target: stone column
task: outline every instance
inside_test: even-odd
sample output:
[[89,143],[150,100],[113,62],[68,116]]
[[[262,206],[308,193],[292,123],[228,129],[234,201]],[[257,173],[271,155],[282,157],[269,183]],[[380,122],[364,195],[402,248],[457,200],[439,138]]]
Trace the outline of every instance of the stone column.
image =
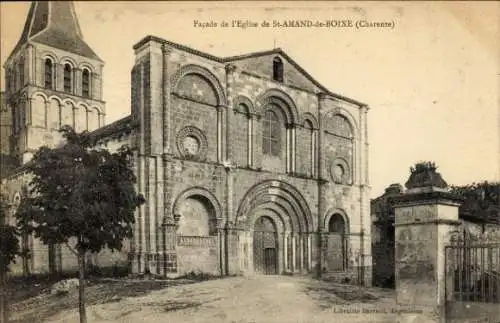
[[291,168],[290,172],[295,173],[296,171],[296,128],[294,124],[292,124],[290,129],[290,133],[291,139],[290,137],[291,145],[291,157],[290,155],[291,161],[290,168]]
[[25,122],[26,120],[26,126],[29,126],[33,124],[32,120],[33,110],[33,98],[29,98],[27,99],[26,112],[26,117]]
[[288,232],[285,231],[283,235],[283,245],[284,259],[283,264],[284,262],[284,267],[283,271],[286,272],[288,271]]
[[232,118],[233,114],[233,90],[234,76],[233,74],[236,69],[236,65],[229,64],[225,66],[226,76],[226,86],[227,102],[228,108],[226,112],[226,119],[224,124],[225,128],[226,144],[226,159],[232,162],[234,158],[233,153],[232,145],[233,145],[231,138],[232,138],[232,126],[233,122]]
[[305,264],[305,259],[304,254],[305,256],[304,239],[304,234],[302,233],[300,233],[298,237],[299,245],[298,252],[299,250],[299,269],[300,273],[304,273],[304,267],[305,269],[304,262]]
[[290,137],[291,139],[291,129],[290,124],[287,124],[285,130],[286,128],[286,171],[287,173],[291,173],[292,171],[292,147]]
[[54,89],[57,91],[64,91],[64,65],[57,63],[55,63],[55,80]]
[[72,70],[74,71],[73,78],[73,92],[75,95],[82,96],[82,69],[77,67]]
[[248,118],[249,118],[248,125],[248,151],[248,166],[249,168],[253,168],[253,151],[254,147],[253,140],[254,136],[253,133],[254,125],[253,127],[255,117],[253,115],[249,115]]
[[312,268],[312,252],[311,248],[312,246],[312,242],[311,244],[312,238],[311,233],[308,233],[307,236],[307,270],[310,272]]
[[219,106],[217,109],[217,159],[218,163],[222,163],[223,162],[223,158],[222,151],[223,153],[222,146],[222,135],[223,127],[222,129],[223,113],[222,108]]
[[164,238],[162,239],[164,243],[164,252],[163,271],[165,276],[171,278],[178,276],[177,263],[177,255],[176,251],[177,239],[176,233],[178,228],[178,222],[180,218],[180,215],[175,215],[174,218],[169,217],[165,217],[165,221],[163,225],[164,229]]
[[28,56],[27,61],[28,75],[28,84],[31,85],[35,85],[36,83],[35,77],[36,73],[35,54],[34,46],[32,44],[28,44]]
[[225,241],[226,245],[224,249],[225,249],[225,274],[228,275],[238,274],[240,270],[239,266],[238,241],[238,237],[242,232],[243,230],[237,226],[231,221],[227,221],[225,227]]
[[172,51],[163,44],[161,50],[162,48],[162,106],[163,128],[163,153],[171,153],[170,140],[171,142],[171,125],[170,88],[170,82],[168,74],[168,66],[170,55]]
[[460,199],[446,191],[446,184],[437,186],[432,183],[428,186],[412,183],[412,178],[410,178],[407,191],[395,199],[395,277],[397,300],[398,305],[410,305],[414,307],[422,307],[424,312],[429,314],[408,313],[400,314],[400,322],[444,322],[445,284],[445,247],[450,241],[450,236],[460,222],[458,220],[458,208],[460,204]]
[[102,98],[102,84],[101,80],[102,74],[102,68],[101,70],[101,74],[95,73],[91,73],[90,88],[90,97],[94,99],[101,100]]
[[[160,214],[163,213],[162,227],[162,231],[160,239],[160,258],[162,263],[161,266],[160,271],[164,276],[171,277],[175,277],[177,273],[176,235],[177,229],[176,217],[172,214],[171,207],[172,202],[171,199],[171,185],[169,185],[173,156],[169,154],[162,154],[163,168],[163,173],[161,178],[162,182],[160,186],[160,190],[163,195],[159,206],[160,210]],[[177,215],[177,220],[179,219],[179,215]]]
[[317,240],[316,249],[317,247],[317,257],[315,266],[316,268],[316,275],[319,279],[321,277],[324,265],[324,245],[323,228],[325,213],[325,203],[324,199],[325,191],[325,183],[327,182],[324,178],[324,162],[322,150],[323,133],[322,118],[322,112],[326,95],[323,93],[318,93],[318,112],[317,116],[318,124],[318,132],[316,146],[317,144],[317,169],[316,171],[318,187],[318,217]]

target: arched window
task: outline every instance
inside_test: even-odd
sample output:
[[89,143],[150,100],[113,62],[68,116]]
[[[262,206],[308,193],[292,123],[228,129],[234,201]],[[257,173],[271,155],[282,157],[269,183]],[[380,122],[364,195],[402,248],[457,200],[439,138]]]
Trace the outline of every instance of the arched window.
[[91,96],[90,95],[90,73],[88,69],[83,69],[82,76],[82,96],[87,97]]
[[[246,164],[250,168],[252,164],[253,142],[252,116],[251,116],[249,107],[244,103],[239,103],[234,110],[235,116],[235,126],[236,124],[234,135],[238,136],[238,140],[234,144],[235,150],[242,153],[238,153],[235,159],[238,165],[242,165]],[[241,145],[243,138],[246,138],[246,146]]]
[[17,134],[17,127],[18,129],[17,122],[17,109],[11,109],[12,124],[12,128],[15,134],[16,132]]
[[45,88],[52,89],[53,87],[53,64],[51,60],[47,58],[45,61],[44,76],[44,80]]
[[304,125],[304,126],[308,133],[307,134],[309,138],[308,142],[310,151],[310,162],[311,162],[310,166],[311,172],[311,176],[315,176],[315,170],[316,160],[315,147],[316,143],[315,140],[315,136],[314,129],[312,123],[308,120],[307,119]]
[[330,219],[328,225],[328,231],[331,233],[344,234],[345,232],[345,223],[343,217],[339,214],[334,214]]
[[22,87],[24,86],[24,58],[21,58],[21,59],[18,66],[19,72],[19,86]]
[[71,92],[72,88],[72,68],[70,64],[65,64],[64,67],[64,91],[67,92]]
[[12,73],[11,69],[8,69],[6,73],[6,86],[7,90],[12,90]]
[[18,85],[19,71],[17,67],[17,64],[14,64],[13,69],[13,81],[12,86],[13,84],[12,90],[15,91],[18,89]]
[[279,118],[275,112],[271,110],[267,110],[264,116],[263,123],[263,135],[262,150],[264,155],[279,156],[280,152],[280,142],[281,130]]
[[273,79],[276,81],[283,82],[283,65],[282,61],[279,57],[275,57],[273,60]]

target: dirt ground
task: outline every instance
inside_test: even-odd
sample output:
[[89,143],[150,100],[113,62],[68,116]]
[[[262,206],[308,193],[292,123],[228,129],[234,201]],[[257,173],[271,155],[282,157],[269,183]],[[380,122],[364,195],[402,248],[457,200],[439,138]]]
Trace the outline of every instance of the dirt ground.
[[[397,322],[397,311],[402,310],[395,305],[394,291],[375,288],[367,288],[329,283],[305,277],[273,276],[256,276],[252,277],[234,277],[193,283],[188,281],[152,281],[110,280],[92,284],[87,289],[88,300],[87,313],[89,323],[108,322],[125,322],[218,323],[247,323],[332,322],[336,323],[377,322]],[[16,322],[51,322],[78,323],[77,291],[72,291],[69,295],[59,296],[44,293],[12,304],[11,318]],[[411,312],[413,309],[402,309]]]

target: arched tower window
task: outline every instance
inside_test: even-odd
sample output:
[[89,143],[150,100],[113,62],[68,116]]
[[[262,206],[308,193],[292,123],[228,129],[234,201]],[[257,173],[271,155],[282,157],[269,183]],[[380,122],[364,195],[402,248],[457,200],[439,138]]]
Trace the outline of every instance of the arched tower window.
[[64,91],[67,92],[71,92],[72,88],[72,69],[71,65],[67,63],[67,64],[64,65]]
[[24,58],[21,58],[21,59],[18,66],[19,72],[19,86],[22,87],[24,86]]
[[86,97],[90,97],[90,71],[87,69],[83,69],[82,76],[82,96]]
[[315,176],[316,156],[315,150],[316,143],[314,129],[312,123],[308,120],[307,119],[304,125],[304,126],[308,133],[307,132],[308,138],[308,144],[310,151],[310,162],[311,176]]
[[48,57],[45,61],[44,70],[44,80],[45,88],[52,89],[53,87],[53,64],[52,62]]
[[273,79],[276,81],[283,82],[283,65],[282,61],[279,57],[275,57],[273,60]]
[[6,86],[7,90],[12,90],[12,70],[10,69],[8,69],[6,73]]
[[17,64],[14,64],[13,71],[13,86],[12,90],[15,91],[18,89],[19,73],[18,67]]
[[264,155],[279,156],[280,152],[281,130],[279,118],[275,112],[271,110],[266,110],[263,121],[263,134],[262,151]]

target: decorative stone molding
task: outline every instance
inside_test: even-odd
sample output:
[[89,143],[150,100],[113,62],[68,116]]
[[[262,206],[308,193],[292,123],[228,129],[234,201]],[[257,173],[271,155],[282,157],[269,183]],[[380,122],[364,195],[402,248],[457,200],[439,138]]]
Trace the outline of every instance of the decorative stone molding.
[[338,184],[347,185],[351,184],[352,180],[351,172],[350,167],[347,161],[341,158],[336,158],[331,164],[329,168],[330,176],[331,180],[335,183]]
[[239,95],[233,99],[233,109],[234,113],[238,113],[236,112],[242,113],[239,108],[240,105],[243,105],[248,109],[247,114],[254,115],[256,114],[255,108],[253,104],[249,98],[245,96]]
[[422,188],[427,187],[440,188],[444,189],[448,187],[447,183],[445,182],[440,173],[436,171],[437,167],[434,163],[430,162],[422,162],[417,164],[411,168],[411,174],[408,180],[405,184],[406,189]]
[[287,123],[297,123],[299,120],[299,116],[297,108],[293,100],[289,95],[282,91],[278,89],[270,89],[264,93],[259,96],[256,101],[259,110],[264,108],[268,105],[277,105],[282,109],[285,114]]
[[171,54],[172,53],[172,49],[167,46],[166,44],[162,44],[161,48],[162,52],[163,55],[167,55],[167,56]]
[[177,135],[176,141],[178,149],[181,155],[186,158],[191,159],[201,160],[205,159],[208,147],[208,143],[205,134],[199,129],[195,127],[191,126],[187,126],[180,130]]
[[[227,100],[222,86],[217,77],[211,72],[207,69],[198,65],[190,64],[191,65],[186,65],[178,69],[171,77],[170,83],[173,89],[177,89],[178,82],[185,76],[189,74],[196,74],[200,75],[209,82],[214,89],[218,100],[218,105],[227,105]],[[176,92],[176,90],[173,91]]]
[[306,121],[308,121],[310,122],[312,126],[312,130],[317,130],[319,129],[319,125],[317,120],[315,116],[308,112],[307,112],[302,115],[301,124],[302,125],[304,126]]
[[225,69],[227,73],[231,73],[235,71],[238,68],[235,65],[231,64],[227,64],[226,66],[225,64]]
[[179,222],[181,217],[181,215],[177,213],[174,213],[174,224],[175,226],[179,226]]

